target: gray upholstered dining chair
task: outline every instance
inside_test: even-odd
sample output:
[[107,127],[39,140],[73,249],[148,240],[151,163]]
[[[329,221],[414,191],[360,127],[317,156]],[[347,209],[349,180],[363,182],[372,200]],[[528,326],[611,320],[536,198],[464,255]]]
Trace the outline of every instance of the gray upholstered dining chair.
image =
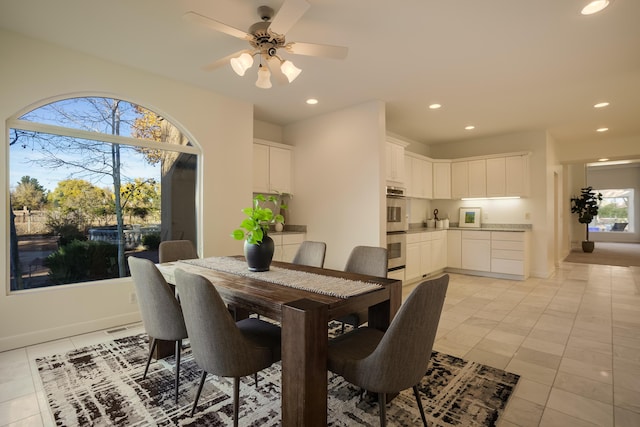
[[303,241],[296,253],[292,261],[293,264],[303,265],[322,268],[324,266],[324,262],[326,251],[326,243],[322,242],[308,241]]
[[402,305],[386,332],[367,327],[361,327],[337,337],[329,342],[328,357],[328,370],[340,375],[349,382],[378,395],[380,426],[386,426],[386,394],[399,392],[412,387],[418,405],[424,426],[427,424],[419,392],[417,387],[427,370],[448,286],[449,276],[444,275],[438,278],[422,282],[415,288]]
[[161,242],[159,246],[159,262],[162,263],[190,259],[194,259],[198,258],[197,250],[190,240],[170,240]]
[[279,326],[254,318],[248,318],[235,322],[215,287],[210,281],[199,275],[187,272],[179,268],[175,270],[176,285],[181,296],[185,320],[195,362],[203,371],[191,412],[193,417],[206,377],[208,373],[225,377],[233,377],[234,381],[233,412],[234,426],[238,425],[240,377],[254,374],[281,359],[281,332]]
[[178,393],[182,340],[188,338],[182,310],[173,290],[168,284],[158,269],[152,261],[145,259],[133,257],[128,257],[129,267],[134,283],[144,328],[151,340],[150,349],[143,376],[145,380],[152,356],[157,344],[158,340],[175,341],[176,374],[175,379],[175,403],[178,399]]
[[[388,263],[387,254],[387,249],[382,247],[361,246],[357,246],[353,248],[343,271],[379,277],[387,277],[387,267]],[[356,328],[364,323],[368,321],[368,311],[366,310],[356,313],[351,313],[342,317],[337,319],[342,325],[341,332],[344,333],[345,329],[345,324],[349,324]]]

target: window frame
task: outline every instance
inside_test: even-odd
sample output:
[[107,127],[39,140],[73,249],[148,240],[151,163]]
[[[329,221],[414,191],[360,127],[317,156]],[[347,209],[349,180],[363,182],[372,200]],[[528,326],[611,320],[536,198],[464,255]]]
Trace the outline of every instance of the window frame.
[[[11,160],[9,142],[9,137],[11,129],[37,132],[114,144],[130,147],[136,147],[190,154],[195,156],[199,171],[202,166],[202,150],[189,133],[174,120],[159,112],[155,109],[149,108],[140,103],[117,96],[102,94],[75,94],[68,96],[62,96],[41,101],[28,107],[17,113],[6,121],[5,147],[6,153],[6,174],[10,176],[10,166]],[[84,130],[19,119],[26,114],[53,103],[76,98],[100,98],[115,99],[137,105],[164,117],[188,139],[190,145],[172,144],[153,140]],[[72,283],[67,284],[26,289],[12,290],[10,277],[11,271],[7,267],[5,279],[5,295],[18,295],[35,292],[60,291],[79,286],[90,286],[97,283],[104,284],[117,284],[131,281],[131,277],[121,277]],[[201,171],[196,174],[194,205],[196,216],[196,233],[198,234],[201,205],[199,201],[201,197],[200,190]],[[9,267],[11,254],[10,239],[6,239],[6,263]],[[5,225],[8,237],[10,234],[10,216],[7,215]],[[10,191],[10,180],[7,179],[7,198]],[[12,207],[7,203],[9,210]]]

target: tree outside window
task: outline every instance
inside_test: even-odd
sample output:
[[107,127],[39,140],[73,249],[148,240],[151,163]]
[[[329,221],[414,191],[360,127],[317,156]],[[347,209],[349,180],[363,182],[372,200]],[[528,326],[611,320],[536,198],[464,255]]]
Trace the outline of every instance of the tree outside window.
[[[157,245],[161,239],[188,238],[195,242],[195,173],[198,151],[175,126],[159,115],[143,107],[122,100],[98,97],[67,99],[44,105],[10,122],[9,144],[10,172],[10,253],[11,259],[10,290],[16,290],[128,276],[126,258],[133,254],[154,259],[157,255]],[[174,182],[178,179],[182,187],[178,193]],[[177,222],[170,220],[174,216],[187,219]]]

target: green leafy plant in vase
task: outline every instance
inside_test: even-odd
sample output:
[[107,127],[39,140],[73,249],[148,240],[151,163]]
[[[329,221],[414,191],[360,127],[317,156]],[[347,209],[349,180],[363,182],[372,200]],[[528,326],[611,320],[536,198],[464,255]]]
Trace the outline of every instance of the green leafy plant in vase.
[[[242,212],[247,216],[242,222],[239,227],[233,231],[232,236],[238,240],[245,240],[244,249],[245,256],[250,271],[268,271],[272,260],[275,247],[274,242],[268,235],[270,225],[284,222],[284,217],[280,214],[274,215],[273,210],[264,206],[265,202],[271,202],[278,206],[279,200],[276,196],[270,196],[266,197],[262,194],[254,195],[252,207],[242,209]],[[286,205],[280,203],[280,209],[286,209]]]
[[603,197],[601,193],[596,193],[591,186],[581,188],[581,193],[579,196],[571,198],[571,213],[575,213],[578,214],[578,220],[581,224],[585,224],[586,236],[586,240],[582,241],[582,248],[584,252],[593,252],[594,248],[594,242],[589,241],[589,230],[588,226],[592,222],[593,218],[597,216],[599,208],[599,203]]

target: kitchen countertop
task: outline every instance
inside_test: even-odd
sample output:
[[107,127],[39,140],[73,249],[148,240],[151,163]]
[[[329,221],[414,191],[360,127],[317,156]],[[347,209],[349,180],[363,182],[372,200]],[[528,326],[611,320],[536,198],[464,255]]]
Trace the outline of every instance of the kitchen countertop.
[[479,228],[450,226],[449,228],[428,228],[420,225],[412,224],[407,232],[409,233],[428,232],[451,230],[474,231],[490,231],[513,232],[522,232],[531,231],[531,224],[488,224]]

